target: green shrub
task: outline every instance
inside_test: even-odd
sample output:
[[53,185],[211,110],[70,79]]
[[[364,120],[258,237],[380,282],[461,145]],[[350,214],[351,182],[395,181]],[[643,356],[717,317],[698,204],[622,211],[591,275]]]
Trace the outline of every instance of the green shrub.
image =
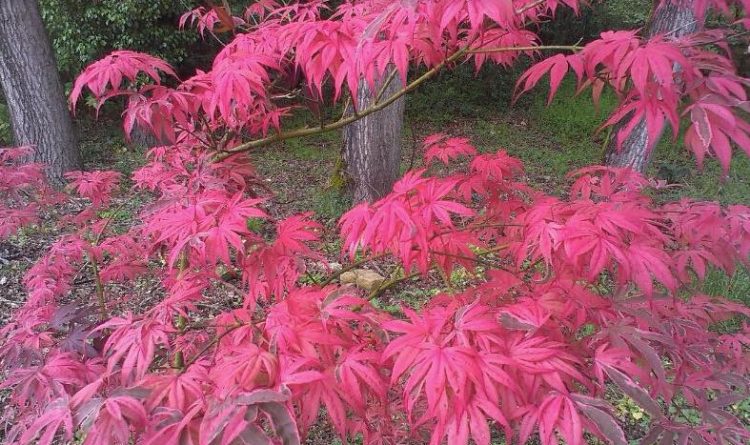
[[71,80],[84,66],[115,49],[131,49],[156,55],[178,65],[186,61],[190,54],[190,47],[201,39],[194,30],[180,31],[177,26],[179,17],[182,13],[196,6],[195,0],[176,1],[172,0],[97,0],[40,0],[41,13],[50,36],[57,57],[59,69],[66,80]]
[[[484,115],[488,113],[495,114],[506,111],[510,105],[513,93],[515,82],[523,67],[518,67],[513,70],[508,70],[493,64],[487,63],[477,73],[473,64],[465,64],[439,74],[436,78],[422,85],[417,91],[407,96],[406,112],[411,118],[422,121],[441,122],[446,122],[463,117],[474,117]],[[409,76],[415,79],[420,73],[415,73]]]
[[645,26],[650,14],[652,6],[651,0],[610,0],[594,2],[590,7],[583,8],[578,15],[570,10],[561,10],[555,20],[542,24],[540,35],[546,44],[571,44],[580,40],[585,42],[597,38],[602,31],[609,30],[636,29]]
[[10,146],[12,142],[12,137],[10,123],[10,117],[8,113],[7,107],[0,97],[0,147]]

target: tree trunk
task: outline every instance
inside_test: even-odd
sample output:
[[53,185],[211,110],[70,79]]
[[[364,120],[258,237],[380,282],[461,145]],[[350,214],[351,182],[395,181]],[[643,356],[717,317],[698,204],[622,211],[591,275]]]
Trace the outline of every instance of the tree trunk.
[[71,117],[69,113],[52,48],[35,0],[0,0],[0,83],[6,99],[15,144],[22,146],[28,145],[35,147],[34,160],[47,165],[50,178],[54,181],[60,181],[63,172],[80,168],[81,161]]
[[148,129],[136,123],[130,135],[130,141],[131,146],[141,149],[148,149],[159,146],[168,145],[172,145],[167,141],[163,141],[158,138]]
[[[618,149],[615,136],[609,140],[605,157],[605,165],[619,167],[629,167],[642,173],[645,171],[650,161],[652,150],[649,150],[649,140],[645,120],[640,120]],[[665,0],[653,12],[648,28],[647,37],[663,34],[667,34],[673,38],[678,38],[695,32],[699,25],[692,9],[692,4],[679,0]],[[614,126],[612,134],[616,135],[625,124],[621,123]],[[675,65],[674,70],[679,71],[680,67]],[[658,135],[657,140],[662,136]]]
[[[398,179],[400,172],[401,144],[404,108],[404,98],[402,97],[386,108],[363,118],[345,127],[343,131],[343,158],[349,188],[355,202],[367,201],[371,202],[380,198],[390,192],[393,184]],[[373,94],[365,82],[361,80],[358,91],[358,109],[365,109],[376,103],[376,96],[383,86],[383,81],[376,83],[377,91]],[[395,75],[381,94],[380,101],[390,97],[403,87],[399,76]],[[387,71],[383,79],[388,79],[392,71]],[[348,113],[354,112],[350,109]]]

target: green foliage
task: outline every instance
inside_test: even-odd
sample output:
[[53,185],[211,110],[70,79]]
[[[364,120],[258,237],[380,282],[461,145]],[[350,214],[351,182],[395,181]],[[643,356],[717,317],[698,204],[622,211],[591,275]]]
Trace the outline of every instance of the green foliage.
[[97,213],[97,217],[104,219],[109,219],[128,222],[128,221],[132,220],[133,216],[129,209],[122,207],[104,210]]
[[613,404],[620,419],[627,423],[634,424],[639,423],[648,424],[648,415],[634,400],[627,396],[623,395]]
[[10,122],[10,116],[9,116],[6,104],[0,99],[0,147],[4,146],[8,146],[12,144],[12,136]]
[[594,39],[602,32],[606,30],[636,29],[645,26],[651,12],[652,6],[652,0],[624,0],[610,1],[599,0],[592,2],[591,6],[583,8],[578,15],[571,10],[561,10],[554,20],[543,24],[540,33],[544,42],[548,44],[571,44],[580,40],[585,42]]
[[[439,123],[446,123],[461,117],[479,116],[506,111],[510,105],[516,77],[523,70],[520,64],[511,71],[493,64],[486,64],[478,73],[472,64],[465,64],[447,72],[440,74],[434,79],[421,86],[418,90],[407,96],[407,102],[406,111],[410,118],[415,120]],[[412,77],[416,76],[420,73],[414,73]]]
[[298,279],[298,283],[302,285],[316,285],[321,283],[325,281],[327,277],[327,275],[321,272],[312,272],[308,271]]
[[750,425],[750,398],[749,398],[742,401],[732,405],[731,409],[746,425]]
[[177,27],[179,16],[196,5],[194,0],[175,1],[171,0],[152,0],[148,1],[136,0],[40,0],[41,12],[54,47],[60,70],[69,81],[86,65],[114,49],[131,49],[152,54],[161,57],[174,64],[180,64],[190,56],[189,47],[200,39],[194,30],[179,31]]
[[263,232],[265,225],[265,221],[261,218],[249,218],[246,222],[246,226],[249,231],[259,234]]
[[750,306],[750,271],[744,267],[739,267],[731,277],[714,269],[709,269],[706,279],[702,285],[701,291],[709,295],[716,295],[721,296],[738,301]]

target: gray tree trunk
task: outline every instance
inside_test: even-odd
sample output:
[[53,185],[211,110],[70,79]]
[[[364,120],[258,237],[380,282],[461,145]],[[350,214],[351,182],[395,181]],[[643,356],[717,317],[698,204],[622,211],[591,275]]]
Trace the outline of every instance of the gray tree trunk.
[[[382,110],[367,116],[345,127],[343,131],[343,158],[349,189],[355,202],[367,201],[371,202],[380,198],[390,192],[393,185],[400,175],[401,144],[404,108],[404,98],[402,97]],[[377,95],[391,72],[387,72],[382,81],[376,83],[377,91],[371,92],[365,81],[360,82],[358,93],[359,109],[365,109],[375,104]],[[381,94],[381,100],[387,99],[402,88],[400,77],[396,74]]]
[[80,168],[81,160],[76,137],[50,41],[42,21],[36,0],[0,0],[0,84],[7,102],[15,144],[20,146],[29,145],[35,147],[34,161],[46,163],[51,180],[58,181],[64,172]]
[[[605,156],[605,165],[619,167],[629,167],[642,173],[645,171],[650,161],[652,150],[648,150],[649,140],[645,120],[641,120],[635,127],[618,149],[616,141],[616,134],[625,124],[621,123],[614,126],[611,139],[608,144]],[[664,34],[672,38],[677,38],[694,32],[703,24],[698,22],[692,10],[690,3],[682,0],[664,0],[659,7],[654,10],[648,28],[647,37]],[[675,71],[679,71],[680,67],[674,66]],[[662,136],[658,135],[657,140]]]
[[167,141],[163,141],[159,139],[148,129],[136,124],[133,129],[130,135],[130,144],[134,147],[142,149],[148,149],[159,146],[171,144]]

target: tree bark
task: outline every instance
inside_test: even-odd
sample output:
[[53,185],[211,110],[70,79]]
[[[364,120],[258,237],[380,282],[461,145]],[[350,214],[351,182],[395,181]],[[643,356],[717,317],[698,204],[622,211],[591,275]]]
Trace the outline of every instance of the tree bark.
[[170,145],[168,141],[159,140],[151,131],[136,123],[130,135],[130,144],[134,147],[141,149],[148,149],[159,146]]
[[32,145],[35,149],[34,161],[46,163],[51,180],[59,182],[64,172],[80,168],[81,160],[76,137],[50,41],[42,21],[36,0],[0,0],[0,83],[6,99],[15,143],[20,146]]
[[[672,38],[678,38],[695,32],[702,23],[698,23],[691,4],[682,0],[663,0],[660,5],[655,6],[648,28],[647,37],[663,34],[668,35]],[[641,120],[623,142],[621,146],[617,148],[616,137],[610,138],[605,156],[605,164],[614,167],[628,167],[643,173],[649,165],[652,150],[649,150],[649,140],[645,120]],[[621,123],[614,126],[612,133],[615,136],[626,123]],[[674,70],[679,71],[680,67],[675,65]],[[657,140],[662,136],[658,135]]]
[[[348,186],[355,202],[367,201],[371,202],[380,198],[390,192],[393,184],[398,179],[400,172],[401,144],[404,108],[404,96],[382,110],[367,116],[345,127],[343,131],[343,158]],[[378,93],[382,91],[380,100],[390,97],[403,87],[399,75],[393,76],[389,83],[383,88],[385,80],[391,78],[392,67],[376,85],[376,92],[371,92],[365,81],[361,81],[358,90],[358,108],[364,109],[376,103]],[[348,113],[354,113],[350,106]]]

